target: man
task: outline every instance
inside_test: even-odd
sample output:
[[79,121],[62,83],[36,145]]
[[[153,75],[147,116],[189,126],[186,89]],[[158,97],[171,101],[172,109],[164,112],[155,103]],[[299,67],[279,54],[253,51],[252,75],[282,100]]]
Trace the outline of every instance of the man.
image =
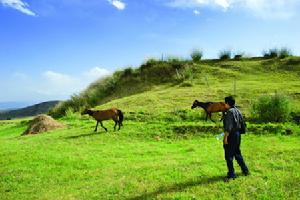
[[225,153],[225,158],[227,165],[228,171],[227,176],[224,181],[228,181],[235,178],[235,174],[233,164],[233,159],[234,157],[237,161],[237,162],[241,168],[244,175],[249,175],[249,171],[243,159],[240,148],[241,137],[240,134],[241,126],[242,128],[243,118],[241,113],[235,106],[235,99],[231,96],[227,96],[229,97],[225,97],[225,103],[227,103],[230,107],[226,114],[223,122],[224,124],[224,141],[223,141]]

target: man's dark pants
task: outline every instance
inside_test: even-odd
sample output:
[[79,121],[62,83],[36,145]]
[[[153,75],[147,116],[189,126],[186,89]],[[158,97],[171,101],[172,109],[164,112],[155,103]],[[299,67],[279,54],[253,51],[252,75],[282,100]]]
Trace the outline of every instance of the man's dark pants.
[[234,157],[237,161],[237,162],[241,168],[243,173],[246,174],[248,173],[248,169],[243,159],[240,149],[241,137],[239,132],[232,132],[234,133],[230,133],[228,137],[228,144],[224,145],[225,155],[225,159],[227,164],[228,170],[228,174],[226,175],[230,178],[234,178],[235,176],[235,174],[233,165],[233,161]]

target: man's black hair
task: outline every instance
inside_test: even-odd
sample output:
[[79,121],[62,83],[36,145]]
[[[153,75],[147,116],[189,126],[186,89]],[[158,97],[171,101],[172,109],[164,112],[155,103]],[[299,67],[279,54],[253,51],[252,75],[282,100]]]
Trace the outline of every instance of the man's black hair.
[[226,96],[228,97],[225,97],[225,103],[226,103],[230,106],[234,106],[235,105],[235,101],[234,97],[230,96]]

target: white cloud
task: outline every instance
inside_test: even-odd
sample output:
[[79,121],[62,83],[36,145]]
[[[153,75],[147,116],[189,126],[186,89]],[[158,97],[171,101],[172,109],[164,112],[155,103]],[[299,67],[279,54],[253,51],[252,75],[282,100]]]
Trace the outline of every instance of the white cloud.
[[77,93],[83,90],[90,84],[94,81],[98,79],[102,78],[111,74],[111,72],[106,69],[98,67],[95,67],[88,70],[77,75],[72,75],[51,71],[47,71],[42,74],[43,81],[40,83],[36,83],[37,87],[36,87],[35,91],[39,94],[47,96],[54,96],[67,98],[71,95],[75,93]]
[[88,80],[94,81],[100,78],[102,78],[111,74],[111,72],[106,69],[98,67],[95,67],[89,70],[89,71],[84,73],[84,75],[87,79],[88,77]]
[[47,71],[42,74],[43,80],[41,83],[37,83],[36,92],[43,95],[53,96],[57,95],[58,96],[67,95],[65,96],[70,95],[75,92],[80,88],[80,80],[75,77],[73,77],[69,75],[56,72],[52,71]]
[[124,10],[126,6],[126,4],[120,0],[108,0],[109,2],[110,3],[119,10]]
[[51,71],[46,71],[43,75],[45,79],[55,85],[66,86],[73,84],[75,81],[75,79],[68,75],[55,72]]
[[167,5],[171,6],[172,7],[192,8],[197,7],[203,7],[207,6],[214,7],[220,7],[224,9],[227,9],[230,5],[230,4],[229,0],[171,0]]
[[[94,67],[81,72],[77,74],[73,74],[63,73],[51,70],[44,71],[38,75],[35,74],[17,71],[12,73],[8,80],[3,79],[3,85],[0,79],[0,88],[4,91],[6,90],[7,95],[0,95],[1,98],[4,99],[8,97],[14,99],[20,99],[35,100],[39,99],[39,100],[62,99],[68,99],[73,94],[78,93],[82,91],[90,84],[98,79],[103,78],[113,73],[108,70],[100,67]],[[9,82],[9,89],[7,89],[7,82]]]
[[198,10],[193,10],[193,12],[195,15],[199,15],[200,13],[200,11]]
[[215,0],[216,5],[220,6],[226,10],[229,8],[230,4],[229,0]]
[[169,0],[167,5],[171,7],[182,8],[200,8],[204,7],[219,8],[223,9],[225,11],[232,9],[243,9],[249,12],[254,16],[266,19],[287,19],[292,17],[297,14],[297,10],[299,10],[300,4],[300,0]]
[[240,6],[247,9],[252,12],[253,15],[267,19],[273,18],[276,19],[287,19],[292,17],[296,14],[298,9],[299,9],[300,1],[296,0],[244,0],[242,5]]
[[27,3],[22,1],[23,0],[0,0],[0,3],[5,6],[13,8],[20,11],[21,12],[28,15],[35,16],[37,15],[27,7],[29,7]]

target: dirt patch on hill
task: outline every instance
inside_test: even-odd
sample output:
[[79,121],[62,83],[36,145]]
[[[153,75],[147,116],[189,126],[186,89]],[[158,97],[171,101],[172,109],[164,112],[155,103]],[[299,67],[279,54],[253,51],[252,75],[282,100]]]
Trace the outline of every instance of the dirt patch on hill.
[[56,129],[65,127],[66,126],[58,122],[51,117],[46,115],[40,115],[36,117],[30,122],[28,129],[21,135],[37,134],[45,132]]

